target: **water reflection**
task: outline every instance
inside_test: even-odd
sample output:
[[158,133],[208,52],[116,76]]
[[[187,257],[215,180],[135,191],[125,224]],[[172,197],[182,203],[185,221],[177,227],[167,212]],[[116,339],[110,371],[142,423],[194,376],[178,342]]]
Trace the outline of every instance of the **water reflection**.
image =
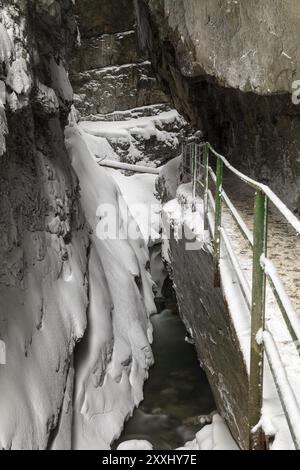
[[201,428],[199,416],[211,413],[215,408],[213,397],[204,372],[201,369],[193,346],[185,342],[186,331],[177,313],[167,309],[153,317],[153,323],[155,332],[153,349],[156,363],[150,372],[150,377],[145,386],[145,400],[126,425],[123,434],[117,444],[126,440],[137,439],[144,439],[150,441],[156,450],[164,450],[173,449],[192,439]]

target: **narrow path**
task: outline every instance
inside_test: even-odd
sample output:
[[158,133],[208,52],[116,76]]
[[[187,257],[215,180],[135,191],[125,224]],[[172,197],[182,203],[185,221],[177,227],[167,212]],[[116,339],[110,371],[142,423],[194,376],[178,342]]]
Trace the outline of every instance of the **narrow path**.
[[[300,314],[300,268],[297,264],[300,257],[300,239],[293,230],[278,212],[270,205],[269,216],[268,253],[268,257],[274,262],[287,293],[290,297],[296,310]],[[253,225],[254,191],[234,177],[226,177],[224,183],[224,188],[230,198],[240,213],[248,227],[253,231]],[[233,222],[228,210],[224,207],[224,214],[223,219],[227,230],[238,251],[244,269],[249,270],[252,260],[252,254],[236,226]]]
[[[269,212],[268,253],[268,258],[272,260],[296,311],[300,317],[300,270],[299,266],[300,252],[300,239],[275,209],[271,206]],[[300,363],[298,351],[289,334],[278,305],[271,289],[267,283],[266,298],[266,322],[280,352],[281,359],[289,381],[300,406],[300,397],[298,392],[300,388]],[[239,212],[249,229],[253,230],[254,192],[251,188],[231,176],[224,179],[224,189]],[[252,282],[252,252],[240,233],[227,208],[224,205],[223,218],[223,223],[232,245],[250,286]],[[286,426],[286,422],[281,407],[271,413],[273,422],[277,422],[279,427]],[[264,395],[264,405],[267,415],[270,404],[276,396],[266,385]],[[281,415],[283,419],[280,424]]]

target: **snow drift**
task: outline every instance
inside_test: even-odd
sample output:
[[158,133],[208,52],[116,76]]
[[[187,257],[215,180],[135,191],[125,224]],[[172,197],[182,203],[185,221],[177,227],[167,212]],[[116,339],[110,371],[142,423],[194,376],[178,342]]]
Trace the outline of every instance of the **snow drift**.
[[[88,328],[76,356],[75,366],[76,370],[75,388],[73,448],[92,449],[109,448],[112,441],[119,436],[124,421],[143,398],[143,384],[153,360],[150,344],[152,340],[152,328],[149,318],[155,310],[152,290],[153,282],[145,266],[149,263],[147,247],[138,227],[124,208],[124,201],[118,187],[107,171],[99,167],[88,149],[81,131],[77,125],[73,123],[66,130],[66,143],[73,167],[80,181],[82,207],[92,232],[89,262],[89,287]],[[101,204],[109,204],[117,210],[120,231],[125,228],[125,210],[128,221],[138,234],[135,240],[125,239],[102,239],[97,236],[101,231],[101,225],[106,222],[98,215]]]

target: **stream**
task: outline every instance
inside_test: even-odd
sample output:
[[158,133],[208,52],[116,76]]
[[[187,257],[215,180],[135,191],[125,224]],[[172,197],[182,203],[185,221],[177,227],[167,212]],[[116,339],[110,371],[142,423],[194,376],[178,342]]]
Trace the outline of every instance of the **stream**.
[[150,371],[150,375],[144,389],[144,401],[134,413],[133,417],[128,421],[120,438],[113,448],[115,448],[122,442],[137,439],[146,440],[152,443],[155,450],[168,450],[183,446],[186,442],[194,439],[196,434],[204,425],[200,420],[200,415],[207,415],[215,410],[214,399],[204,371],[200,367],[194,346],[185,341],[186,331],[180,318],[176,307],[172,304],[171,308],[161,307],[158,314],[153,317],[154,335],[153,351],[156,363]]

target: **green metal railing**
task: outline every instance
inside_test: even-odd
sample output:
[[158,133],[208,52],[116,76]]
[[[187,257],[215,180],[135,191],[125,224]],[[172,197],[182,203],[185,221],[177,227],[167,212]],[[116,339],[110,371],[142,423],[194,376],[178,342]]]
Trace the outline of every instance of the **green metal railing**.
[[[294,393],[290,385],[276,345],[271,333],[267,330],[265,321],[266,299],[266,282],[268,281],[293,341],[300,345],[300,321],[285,290],[274,265],[267,257],[268,221],[268,209],[270,201],[296,232],[300,235],[300,222],[268,186],[259,183],[235,169],[225,157],[216,152],[209,143],[200,144],[190,143],[184,147],[184,154],[189,153],[192,160],[191,170],[193,197],[196,198],[197,184],[202,188],[204,212],[204,230],[210,230],[213,240],[213,253],[214,283],[215,287],[220,287],[221,283],[220,264],[222,241],[223,242],[236,273],[240,288],[251,314],[251,333],[249,387],[249,408],[248,412],[249,428],[249,448],[254,450],[264,448],[264,438],[262,430],[259,425],[263,401],[264,352],[266,354],[278,393],[296,449],[300,450],[300,410]],[[223,188],[223,179],[224,167],[255,191],[253,235],[250,231]],[[253,252],[252,285],[251,288],[246,280],[222,223],[222,212],[225,204],[238,228]],[[210,165],[211,155],[216,159],[216,175]],[[215,187],[215,196],[210,189],[210,177]],[[215,222],[210,221],[211,211]],[[200,153],[204,156],[201,162]]]

